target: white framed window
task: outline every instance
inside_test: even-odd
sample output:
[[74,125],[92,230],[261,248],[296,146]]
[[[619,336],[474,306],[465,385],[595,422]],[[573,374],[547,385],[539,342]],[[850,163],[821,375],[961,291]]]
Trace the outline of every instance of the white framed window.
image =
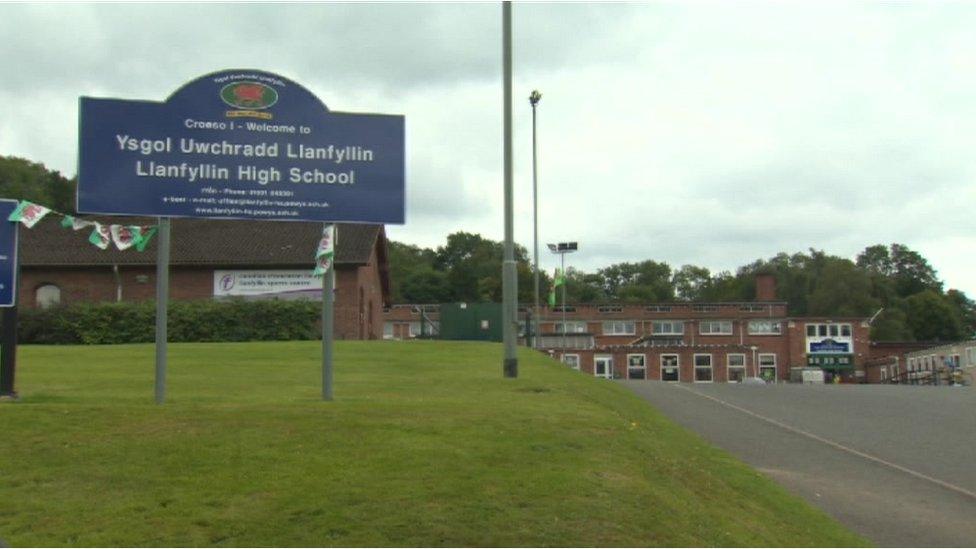
[[580,370],[580,355],[576,354],[563,354],[562,357],[562,362],[566,365],[570,367],[575,370]]
[[829,323],[817,323],[815,324],[806,324],[807,338],[825,338],[829,337],[835,339],[852,339],[852,325],[848,323],[839,324]]
[[676,382],[680,381],[680,362],[679,355],[675,354],[663,354],[660,356],[661,368],[661,380],[664,381]]
[[761,378],[767,381],[772,381],[776,379],[776,354],[770,353],[761,353],[758,355],[759,373]]
[[976,365],[976,347],[969,347],[965,349],[967,360],[968,365],[971,366]]
[[729,382],[741,382],[745,377],[745,354],[737,353],[727,354],[727,378]]
[[[587,329],[587,323],[584,321],[565,321],[566,333],[586,333]],[[563,324],[561,321],[553,322],[553,333],[559,334],[563,333]]]
[[38,308],[46,309],[60,304],[61,298],[61,290],[57,285],[51,284],[45,284],[38,287],[35,292],[35,301]]
[[649,312],[672,312],[672,306],[664,306],[656,305],[654,306],[645,306],[645,310]]
[[748,323],[748,333],[751,335],[782,335],[782,323],[777,320],[758,319],[760,320],[750,320]]
[[732,335],[732,321],[726,320],[702,320],[699,324],[699,331],[701,335]]
[[694,312],[714,312],[718,311],[718,306],[714,305],[694,305],[692,308]]
[[421,335],[421,326],[420,322],[409,322],[409,337],[415,337]]
[[394,335],[394,326],[392,322],[385,322],[384,324],[383,339],[393,339]]
[[684,332],[684,321],[672,321],[652,321],[652,335],[682,335]]
[[643,354],[627,354],[627,363],[628,367],[627,376],[628,379],[646,379],[646,356]]
[[598,306],[598,312],[606,314],[607,313],[618,313],[623,311],[622,306]]
[[603,335],[635,335],[635,321],[622,321],[614,320],[612,321],[605,321],[602,323],[603,329]]
[[694,381],[697,383],[713,382],[712,367],[712,354],[694,354]]

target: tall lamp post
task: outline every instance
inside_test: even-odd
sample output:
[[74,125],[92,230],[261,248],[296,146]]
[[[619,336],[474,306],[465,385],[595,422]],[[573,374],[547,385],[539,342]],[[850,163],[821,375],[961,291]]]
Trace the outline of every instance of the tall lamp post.
[[565,278],[562,287],[562,327],[563,353],[565,354],[566,346],[566,298],[565,265],[565,254],[576,252],[578,249],[578,242],[562,242],[557,244],[547,244],[551,252],[560,255],[561,261],[561,275]]
[[512,135],[512,49],[511,0],[502,3],[503,52],[503,122],[504,180],[504,254],[502,267],[503,283],[503,335],[504,349],[503,372],[506,378],[518,378],[517,341],[517,274],[514,250],[513,199],[513,158]]
[[538,90],[533,90],[529,97],[532,110],[532,144],[533,150],[532,154],[533,172],[533,208],[534,244],[534,305],[532,333],[533,337],[533,348],[539,348],[538,342],[540,305],[540,280],[538,258],[539,254],[538,237],[538,213],[537,158],[536,119],[536,107],[542,96]]

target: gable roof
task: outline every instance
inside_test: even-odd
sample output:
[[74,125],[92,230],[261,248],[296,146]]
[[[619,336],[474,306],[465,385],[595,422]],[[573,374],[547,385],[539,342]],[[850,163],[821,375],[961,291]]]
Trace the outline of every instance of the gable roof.
[[[171,223],[170,265],[189,266],[193,265],[254,266],[298,266],[311,268],[322,231],[322,224],[313,222],[285,222],[172,218]],[[20,227],[20,264],[25,267],[48,266],[130,265],[152,265],[156,263],[158,234],[142,253],[133,249],[120,251],[113,245],[102,251],[87,241],[92,228],[75,231],[60,226],[60,218],[49,216],[30,229]],[[336,252],[336,265],[367,265],[376,246],[381,278],[386,273],[386,238],[382,225],[338,224]],[[156,218],[136,217],[100,217],[96,220],[102,224],[151,225],[158,223]]]

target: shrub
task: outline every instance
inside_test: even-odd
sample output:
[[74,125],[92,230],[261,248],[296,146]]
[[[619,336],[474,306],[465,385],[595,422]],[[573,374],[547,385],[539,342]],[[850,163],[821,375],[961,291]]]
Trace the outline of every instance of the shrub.
[[[281,340],[310,340],[320,338],[320,302],[300,300],[291,301],[273,300],[253,301],[235,300],[171,301],[168,312],[168,340],[172,342],[203,342]],[[52,344],[107,344],[152,342],[155,338],[155,301],[111,303],[82,303],[47,309],[24,309],[19,312],[18,339],[20,343]]]

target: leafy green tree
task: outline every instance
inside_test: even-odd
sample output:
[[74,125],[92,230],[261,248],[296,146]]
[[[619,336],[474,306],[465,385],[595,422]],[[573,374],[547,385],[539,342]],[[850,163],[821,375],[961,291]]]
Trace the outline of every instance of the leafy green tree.
[[901,244],[891,244],[891,258],[894,270],[892,276],[897,294],[902,297],[907,297],[926,290],[931,290],[938,293],[942,293],[942,282],[938,279],[936,271],[930,266],[927,260],[918,253]]
[[401,299],[407,303],[442,303],[454,301],[453,296],[445,273],[433,269],[425,266],[425,267],[412,271],[402,283],[402,290]]
[[711,280],[711,273],[707,268],[690,265],[685,265],[675,271],[672,277],[672,284],[679,299],[690,301],[698,301],[702,300],[704,290],[708,287]]
[[[425,300],[419,301],[404,295],[403,286],[415,273],[421,272],[432,271],[436,255],[433,250],[413,245],[390,241],[388,248],[388,259],[390,271],[391,287],[391,299],[394,303],[415,302],[429,302]],[[450,295],[450,290],[444,280],[445,291],[441,292],[442,295]]]
[[808,300],[809,315],[829,315],[852,316],[871,315],[880,308],[881,302],[871,296],[872,285],[869,275],[849,260],[835,257],[826,257],[819,276],[815,281],[815,287]]
[[950,341],[962,339],[964,333],[963,324],[958,311],[948,299],[932,289],[928,289],[910,296],[905,301],[907,316],[907,323],[916,339],[923,341]]
[[955,289],[950,289],[946,294],[946,298],[956,309],[962,324],[963,334],[963,338],[976,338],[976,303],[963,292]]
[[915,338],[910,327],[908,325],[908,318],[904,308],[903,300],[884,309],[875,319],[871,327],[871,339],[874,341],[913,341]]
[[603,278],[605,295],[611,300],[632,301],[670,301],[674,299],[674,288],[671,282],[671,269],[669,265],[651,260],[646,260],[639,263],[624,263],[614,264],[598,272]]
[[64,177],[57,171],[48,170],[43,164],[12,156],[0,156],[0,197],[34,202],[63,213],[75,213],[75,205],[76,183],[74,179],[68,179]]

